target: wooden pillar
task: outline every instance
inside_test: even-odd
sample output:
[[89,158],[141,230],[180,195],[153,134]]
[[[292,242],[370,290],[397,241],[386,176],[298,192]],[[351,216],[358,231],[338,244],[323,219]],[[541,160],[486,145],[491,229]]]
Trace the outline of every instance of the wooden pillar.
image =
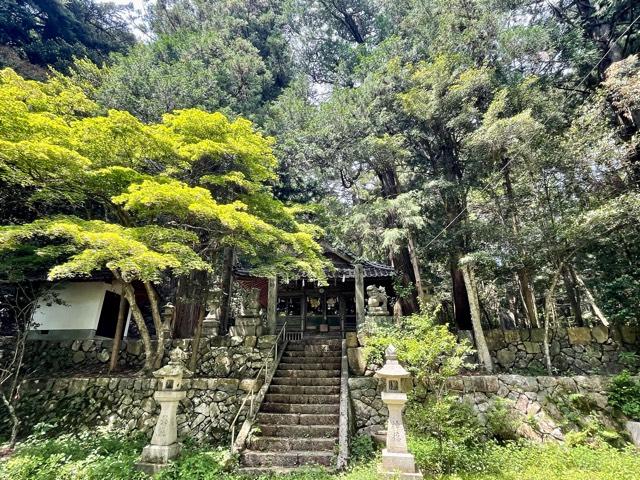
[[277,324],[276,310],[278,298],[278,284],[277,277],[269,277],[268,282],[268,290],[267,313],[267,329],[270,334],[276,334]]
[[365,301],[364,276],[364,272],[362,264],[355,264],[355,293],[356,315],[356,325],[359,327],[364,324],[365,314]]

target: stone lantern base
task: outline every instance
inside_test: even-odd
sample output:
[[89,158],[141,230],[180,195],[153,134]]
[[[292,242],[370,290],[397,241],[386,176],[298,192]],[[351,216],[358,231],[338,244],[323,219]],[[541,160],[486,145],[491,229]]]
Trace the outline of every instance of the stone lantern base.
[[138,469],[149,475],[153,475],[168,466],[169,461],[177,458],[182,447],[177,442],[168,446],[154,445],[148,445],[143,448],[141,459],[136,465]]
[[401,480],[408,479],[423,479],[423,474],[416,470],[414,455],[408,453],[400,453],[390,452],[386,449],[383,449],[382,456],[382,464],[378,471],[384,478]]
[[262,336],[262,321],[260,317],[239,316],[236,320],[236,325],[229,328],[230,336],[238,336],[242,337],[251,336]]

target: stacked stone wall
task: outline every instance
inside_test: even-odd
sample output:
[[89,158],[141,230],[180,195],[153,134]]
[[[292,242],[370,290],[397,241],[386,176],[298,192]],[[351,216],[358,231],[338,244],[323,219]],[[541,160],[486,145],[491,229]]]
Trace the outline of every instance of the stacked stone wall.
[[[161,409],[153,397],[157,383],[157,379],[122,377],[66,378],[26,381],[21,388],[21,400],[17,412],[23,422],[22,433],[30,432],[36,423],[52,425],[67,431],[81,429],[107,427],[120,429],[132,434],[140,431],[150,437]],[[181,401],[177,417],[179,434],[182,439],[189,437],[201,442],[219,441],[228,437],[231,424],[244,398],[251,389],[254,380],[231,378],[197,378],[185,380],[183,385],[187,396]],[[0,415],[0,431],[8,429],[8,416]],[[240,417],[238,425],[245,419]]]
[[[109,365],[113,341],[96,339],[60,341],[33,340],[28,342],[24,358],[25,370],[30,377],[45,377],[90,374],[94,375],[105,374]],[[201,339],[199,347],[199,357],[195,375],[205,377],[252,378],[262,366],[272,347],[276,336],[267,335],[259,337],[214,337]],[[119,356],[119,370],[124,372],[140,370],[144,363],[145,356],[141,340],[124,340]],[[166,342],[164,364],[168,363],[169,350],[178,346],[190,355],[192,348],[192,339],[172,340]],[[0,351],[10,351],[11,337],[0,338]]]
[[[618,373],[623,369],[636,368],[625,362],[625,352],[640,353],[640,330],[634,326],[613,327],[597,326],[592,328],[582,327],[554,329],[550,331],[549,344],[552,366],[558,374],[605,374]],[[485,331],[485,336],[494,365],[498,372],[540,374],[546,371],[543,349],[544,329],[507,330],[493,329]],[[472,339],[471,332],[461,332],[461,337]]]
[[[605,426],[614,430],[622,431],[624,419],[616,419],[608,403],[607,390],[611,377],[599,375],[564,377],[508,375],[493,375],[491,376],[458,376],[450,378],[448,382],[449,393],[458,396],[460,401],[468,403],[473,408],[481,422],[486,421],[486,414],[498,398],[503,399],[505,404],[512,412],[514,417],[521,420],[518,430],[519,435],[538,441],[563,441],[565,433],[563,427],[568,426],[567,409],[578,408],[586,408],[596,415]],[[374,434],[383,429],[389,415],[381,401],[382,382],[373,377],[351,377],[349,383],[357,433]]]

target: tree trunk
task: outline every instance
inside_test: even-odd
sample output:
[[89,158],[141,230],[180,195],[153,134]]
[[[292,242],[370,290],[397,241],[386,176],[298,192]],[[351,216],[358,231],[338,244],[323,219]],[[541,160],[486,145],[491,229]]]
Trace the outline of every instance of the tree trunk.
[[[516,248],[520,257],[523,259],[527,256],[518,239],[520,235],[520,226],[518,218],[518,211],[510,173],[509,162],[509,158],[503,158],[503,177],[505,190],[508,218],[510,218],[512,231],[516,239]],[[525,266],[521,266],[516,272],[523,302],[526,312],[528,323],[532,326],[540,327],[538,317],[534,291],[530,280],[531,276],[529,269]]]
[[120,301],[115,334],[112,348],[109,368],[107,373],[110,373],[116,370],[118,362],[124,327],[127,305],[127,299],[126,301],[123,291],[121,295]]
[[201,305],[200,313],[199,314],[192,345],[191,360],[190,358],[189,369],[193,372],[195,372],[199,353],[199,348],[201,340],[203,327],[203,322],[205,318],[206,309],[204,305]]
[[549,287],[545,293],[544,331],[543,346],[545,361],[548,375],[553,375],[553,372],[549,344],[549,328],[551,319],[553,315],[555,299],[555,291],[561,272],[565,269],[562,263],[558,268]]
[[143,282],[150,302],[153,319],[156,331],[156,350],[154,354],[154,368],[159,368],[161,364],[164,355],[165,347],[166,333],[171,330],[170,320],[163,320],[159,306],[159,297],[153,285],[149,282]]
[[142,340],[145,352],[145,361],[143,369],[146,371],[152,370],[155,363],[154,353],[150,335],[141,312],[135,298],[135,290],[131,284],[123,281],[123,292],[130,306],[133,318],[136,324]]
[[225,247],[223,257],[221,287],[220,312],[220,334],[225,335],[229,329],[230,305],[232,290],[232,281],[234,257],[235,256],[233,247]]
[[482,327],[481,320],[481,314],[479,304],[479,300],[474,275],[473,268],[467,264],[461,267],[463,275],[466,285],[468,294],[468,298],[471,309],[471,316],[474,335],[479,358],[488,373],[493,373],[493,366],[490,353],[486,341]]
[[517,271],[518,281],[528,320],[531,326],[535,325],[536,327],[540,327],[534,293],[530,282],[530,278],[527,269],[523,268]]
[[563,272],[563,280],[566,292],[569,299],[571,309],[576,326],[582,327],[584,323],[582,316],[582,309],[579,291],[576,287],[577,282],[575,280],[575,272],[572,272],[573,269],[568,265],[564,265],[562,272]]
[[177,284],[175,299],[175,316],[176,324],[173,333],[174,337],[179,338],[193,338],[199,318],[201,305],[209,289],[209,277],[206,271],[194,271],[188,275],[180,277]]
[[8,411],[12,426],[11,425],[11,430],[9,442],[8,446],[10,450],[14,449],[16,444],[19,427],[21,423],[15,411],[15,408],[13,404],[13,399],[8,399],[5,393],[0,391],[3,402],[5,406]]
[[467,289],[463,272],[458,266],[459,256],[456,255],[450,258],[450,270],[452,281],[452,291],[455,323],[458,329],[463,330],[473,330],[472,324],[471,311]]
[[412,267],[414,272],[415,282],[418,297],[420,304],[425,303],[426,299],[425,297],[424,286],[422,282],[422,276],[421,276],[419,260],[417,255],[415,243],[413,236],[413,234],[409,233],[408,238],[408,250],[411,262]]
[[403,247],[397,252],[389,251],[390,262],[394,269],[399,273],[402,286],[410,289],[407,295],[398,298],[402,311],[403,315],[410,315],[419,311],[419,306],[416,288],[415,278],[413,278],[413,270],[409,253],[407,247]]
[[[398,298],[404,315],[409,315],[419,311],[418,293],[416,289],[417,285],[417,279],[415,275],[415,267],[412,260],[408,245],[403,245],[399,248],[390,247],[389,252],[389,258],[392,265],[399,273],[402,286],[410,289],[408,295]],[[396,173],[394,168],[387,165],[375,171],[380,181],[384,198],[391,199],[397,198],[400,192],[397,179]],[[399,223],[394,213],[388,213],[385,220],[385,228],[399,228]]]
[[595,299],[592,294],[580,276],[575,271],[575,277],[579,286],[585,291],[585,295],[592,309],[594,314],[602,324],[608,327],[609,323],[605,315],[599,308],[596,303]]

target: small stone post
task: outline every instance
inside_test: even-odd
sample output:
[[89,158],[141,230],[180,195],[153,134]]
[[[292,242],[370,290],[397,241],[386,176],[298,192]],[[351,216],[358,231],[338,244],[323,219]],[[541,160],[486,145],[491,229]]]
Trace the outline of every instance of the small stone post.
[[154,474],[166,466],[170,460],[174,459],[180,454],[180,446],[177,440],[177,408],[180,401],[185,398],[186,392],[182,389],[182,380],[193,375],[184,365],[186,355],[179,347],[171,351],[169,364],[152,373],[158,380],[159,386],[153,397],[160,404],[161,409],[150,444],[144,447],[140,462],[137,464],[138,468],[149,474]]
[[219,289],[210,288],[206,304],[206,308],[207,314],[203,321],[202,328],[202,335],[206,337],[214,337],[219,335],[220,321],[220,297],[221,293]]
[[386,447],[383,451],[380,473],[384,478],[395,479],[419,479],[423,478],[422,474],[416,469],[414,456],[408,452],[406,437],[402,414],[405,405],[407,401],[407,395],[401,388],[403,378],[410,378],[410,374],[399,364],[395,347],[390,344],[385,353],[386,364],[376,373],[376,377],[385,380],[385,386],[381,396],[389,411],[389,416],[387,428]]
[[364,324],[365,316],[365,300],[364,277],[364,269],[362,264],[355,264],[354,270],[355,280],[355,295],[356,317],[356,324],[358,329]]
[[277,324],[277,317],[276,310],[277,312],[278,292],[278,280],[276,276],[273,276],[268,278],[268,293],[267,316],[267,321],[268,333],[272,335],[276,334]]

